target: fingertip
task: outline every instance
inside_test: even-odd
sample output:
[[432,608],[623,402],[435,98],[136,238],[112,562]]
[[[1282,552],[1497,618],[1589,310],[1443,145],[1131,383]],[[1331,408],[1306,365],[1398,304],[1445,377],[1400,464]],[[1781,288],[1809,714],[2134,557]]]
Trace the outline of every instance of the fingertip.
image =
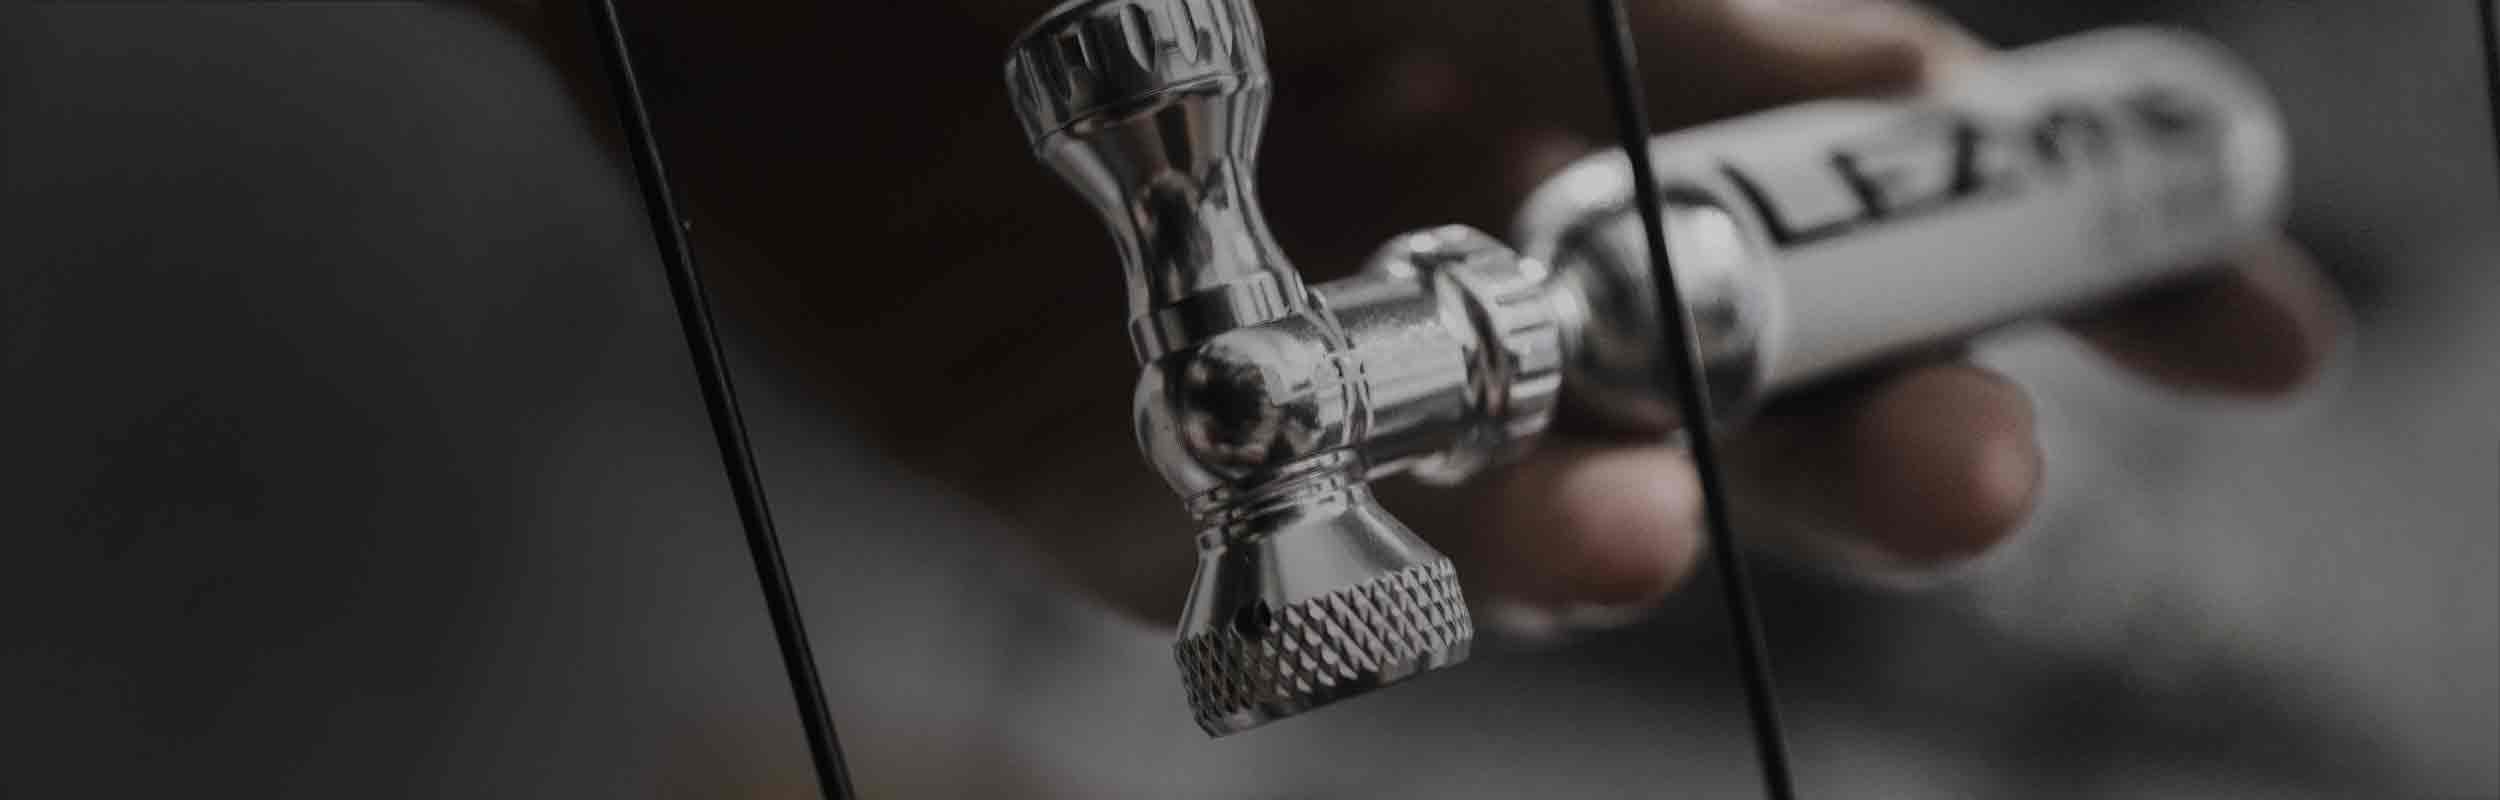
[[1737,0],[1727,5],[1735,18],[1735,29],[1754,45],[1772,56],[1763,62],[1779,65],[1780,77],[1813,94],[1858,93],[1909,88],[1943,66],[1965,60],[1987,49],[1971,36],[1919,5],[1888,0]]
[[2018,432],[2008,432],[1986,438],[1975,445],[1972,458],[1961,467],[1965,506],[1960,519],[1945,524],[1937,535],[1926,540],[1927,548],[1900,548],[1895,551],[1914,559],[1936,564],[1974,559],[2004,542],[2026,520],[2034,506],[2043,472],[2043,457],[2028,425]]
[[1660,446],[1566,446],[1544,450],[1505,472],[1488,490],[1493,499],[1488,565],[1496,590],[1520,601],[1550,608],[1647,606],[1659,602],[1688,576],[1697,556],[1698,489],[1692,467],[1676,449]]
[[2291,243],[2278,239],[2253,247],[2235,259],[2232,266],[2141,294],[2075,322],[2073,327],[2100,352],[2127,370],[2178,390],[2254,398],[2281,396],[2298,390],[2316,381],[2349,328],[2348,315],[2311,260]]
[[1975,558],[1998,545],[2018,529],[2033,507],[2043,471],[2028,400],[2019,387],[1993,373],[1965,364],[1918,369],[1879,389],[1856,426],[1853,446],[1857,453],[1855,515],[1867,542],[1900,561],[1925,566],[1939,566]]
[[1694,524],[1700,511],[1696,476],[1682,452],[1661,445],[1598,451],[1565,467],[1556,489],[1565,537],[1577,540],[1563,563],[1582,604],[1604,606],[1646,606],[1661,600],[1688,576],[1699,548]]
[[2243,257],[2238,272],[2248,284],[2252,303],[2281,316],[2274,324],[2282,332],[2275,354],[2249,384],[2252,391],[2266,395],[2281,395],[2306,387],[2317,380],[2350,330],[2349,314],[2340,296],[2327,283],[2319,266],[2303,249],[2278,237],[2259,246]]

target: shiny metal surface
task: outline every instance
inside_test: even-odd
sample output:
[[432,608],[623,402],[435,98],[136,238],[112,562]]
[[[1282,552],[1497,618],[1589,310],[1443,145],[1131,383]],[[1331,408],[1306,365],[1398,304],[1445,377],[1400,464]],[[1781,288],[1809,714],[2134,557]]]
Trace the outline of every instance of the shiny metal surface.
[[1548,276],[1542,264],[1522,258],[1490,235],[1462,226],[1447,226],[1400,236],[1382,247],[1358,275],[1317,287],[1325,305],[1347,332],[1364,373],[1374,412],[1361,446],[1375,476],[1403,472],[1438,483],[1458,480],[1512,452],[1546,428],[1563,385],[1563,311],[1545,284]]
[[[269,800],[412,794],[470,798],[800,795],[810,789],[747,570],[711,457],[676,347],[629,184],[599,144],[605,112],[576,113],[556,65],[462,4],[18,3],[0,6],[13,163],[0,194],[18,224],[0,277],[0,385],[21,388],[6,419],[11,635],[0,678],[15,753],[0,798],[172,797],[210,785]],[[2218,28],[2281,89],[2301,159],[2293,195],[2332,267],[2367,277],[2348,376],[2286,409],[2168,397],[2122,377],[2048,329],[1978,345],[1976,358],[2034,391],[2049,475],[2037,521],[2010,550],[1923,592],[1867,591],[1771,572],[1784,690],[1813,731],[1799,764],[1815,784],[1875,798],[2500,798],[2500,414],[2500,229],[2491,135],[2469,3],[1944,1],[2003,42],[2165,12]],[[744,336],[742,385],[786,526],[815,627],[830,639],[887,645],[827,649],[822,664],[868,797],[1498,799],[1662,794],[1741,799],[1754,789],[1723,660],[1702,602],[1538,653],[1495,658],[1483,642],[1463,669],[1240,741],[1203,742],[1169,685],[1170,640],[1137,634],[1037,559],[1001,559],[1023,536],[879,454],[827,409],[817,378]],[[1025,201],[1045,171],[1007,160],[988,188],[911,168],[970,139],[1012,156],[1015,121],[966,117],[960,96],[936,91],[871,126],[838,108],[806,138],[842,153],[876,152],[888,127],[936,130],[839,184],[793,166],[794,196],[840,185],[809,225],[889,264],[931,254],[920,227],[885,227],[889,190],[959,191],[970,208]],[[942,45],[990,77],[1013,25],[993,36],[846,43],[837,66],[909,62]],[[1100,232],[1080,230],[1024,267],[1115,283]],[[1557,60],[1524,77],[1593,93],[1581,63]],[[837,90],[891,78],[856,68],[799,76]],[[881,8],[931,26],[960,18],[949,4]],[[1288,234],[1284,187],[1265,183],[1270,219]],[[848,21],[792,37],[816,48],[853,29]],[[672,33],[672,60],[711,60]],[[38,113],[102,102],[124,113]],[[730,84],[690,67],[692,89]]]
[[1351,470],[1327,469],[1226,509],[1224,520],[1198,535],[1200,563],[1174,652],[1196,722],[1212,736],[1234,733],[1464,660],[1474,631],[1451,564],[1382,509]]
[[1307,311],[1304,283],[1270,238],[1257,204],[1251,169],[1268,104],[1268,83],[1258,25],[1247,6],[1236,2],[1194,3],[1183,0],[1064,3],[1019,37],[1006,64],[1006,83],[1036,156],[1053,167],[1103,214],[1127,271],[1132,340],[1142,361],[1226,330],[1279,319]]
[[[1600,429],[1667,435],[1690,421],[1679,419],[1626,158],[1610,152],[1583,158],[1534,192],[1518,218],[1518,253],[1482,232],[1452,225],[1393,238],[1353,277],[1310,287],[1276,247],[1257,204],[1253,162],[1269,95],[1259,29],[1246,0],[1087,0],[1059,6],[1018,39],[1005,66],[1009,89],[1035,152],[1102,213],[1127,272],[1131,339],[1141,366],[1132,409],[1140,449],[1200,523],[1198,569],[1174,651],[1197,722],[1213,736],[1234,733],[1464,659],[1473,631],[1448,561],[1377,505],[1365,481],[1402,473],[1452,483],[1533,445],[1556,412],[1576,414]],[[1940,96],[1905,102],[1800,106],[1655,139],[1673,265],[1694,322],[1717,426],[1739,423],[1768,395],[1915,346],[2183,271],[2271,222],[2264,214],[2160,214],[2165,226],[2098,226],[2091,221],[2185,199],[2218,209],[2271,207],[2276,180],[2204,181],[2202,194],[2166,191],[2175,182],[2117,179],[2173,162],[2132,156],[2086,163],[2075,181],[2059,159],[2028,194],[1952,173],[1921,184],[1914,170],[1982,161],[1974,141],[2033,142],[2022,121],[2082,112],[2122,127],[2127,98],[2177,82],[2185,98],[2221,98],[2214,123],[2263,134],[2276,125],[2258,90],[2200,41],[2133,31],[2017,54]],[[1758,183],[1773,179],[1790,195],[1858,212],[1796,230],[1763,201]],[[1859,150],[1900,159],[1905,151],[1948,156],[1897,161],[1888,190],[1848,166]],[[2105,81],[2098,66],[2120,59],[2155,77]],[[1907,192],[1944,186],[1901,215],[1882,191]],[[2161,136],[2126,134],[2110,152],[2157,151]],[[2232,153],[2205,148],[2191,166],[2216,166]],[[2277,167],[2260,156],[2241,177],[2268,178]],[[2071,95],[2099,105],[2041,108]],[[1837,183],[1812,171],[1842,164]]]
[[[2289,157],[2281,121],[2264,86],[2221,46],[2193,34],[2162,28],[2112,28],[2013,51],[1939,76],[1917,95],[1890,99],[1813,101],[1653,137],[1646,146],[1659,174],[1671,261],[1695,328],[1717,426],[1738,424],[1765,398],[1924,347],[1946,344],[2044,311],[2071,308],[2210,268],[2232,249],[2265,236],[2279,224]],[[1584,157],[1533,191],[1518,217],[1514,238],[1526,258],[1552,265],[1555,303],[1567,311],[1566,405],[1601,426],[1664,433],[1677,427],[1659,322],[1626,158],[1610,151]]]
[[[1618,151],[1589,156],[1547,180],[1523,206],[1513,233],[1524,257],[1551,265],[1550,293],[1567,316],[1563,380],[1567,412],[1616,428],[1657,434],[1675,430],[1683,424],[1665,386],[1673,379],[1665,355],[1664,329],[1655,312],[1657,288],[1647,271],[1642,226],[1632,206],[1629,164]],[[1763,339],[1774,323],[1778,295],[1761,248],[1726,201],[1697,187],[1698,181],[1667,186],[1662,198],[1669,251],[1695,328],[1711,405],[1723,426],[1740,421],[1760,404],[1765,387]]]
[[1127,270],[1132,341],[1142,366],[1132,406],[1140,449],[1201,524],[1199,567],[1174,650],[1196,718],[1213,736],[1233,733],[1464,659],[1473,630],[1449,562],[1379,507],[1364,481],[1404,471],[1455,480],[1544,428],[1561,382],[1561,316],[1542,286],[1543,271],[1485,234],[1458,227],[1419,232],[1393,242],[1362,273],[1330,285],[1308,288],[1268,235],[1250,178],[1268,87],[1255,17],[1241,1],[1099,0],[1061,5],[1017,40],[1006,67],[1009,89],[1037,154],[1101,211]]

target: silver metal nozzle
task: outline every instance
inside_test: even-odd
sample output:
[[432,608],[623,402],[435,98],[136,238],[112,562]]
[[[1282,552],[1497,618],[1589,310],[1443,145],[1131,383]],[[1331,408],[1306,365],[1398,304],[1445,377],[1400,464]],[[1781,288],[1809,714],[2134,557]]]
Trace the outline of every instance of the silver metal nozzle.
[[1234,733],[1464,659],[1474,631],[1450,562],[1379,507],[1364,481],[1410,468],[1456,478],[1522,433],[1541,429],[1558,383],[1559,346],[1550,309],[1511,251],[1482,233],[1452,227],[1405,236],[1362,274],[1327,286],[1308,287],[1272,241],[1255,199],[1253,161],[1269,89],[1257,21],[1244,0],[1085,0],[1059,6],[1016,41],[1005,67],[1009,88],[1035,152],[1102,212],[1127,270],[1131,339],[1143,368],[1133,402],[1140,448],[1202,524],[1198,572],[1174,648],[1195,718],[1212,736]]
[[2280,127],[2260,90],[2204,43],[2145,31],[2097,35],[2000,58],[1986,80],[1957,80],[1898,104],[1857,101],[1706,126],[1653,139],[1668,247],[1701,358],[1714,419],[1683,420],[1671,400],[1667,333],[1623,154],[1594,154],[1551,179],[1527,201],[1516,236],[1526,256],[1477,231],[1452,226],[1400,235],[1351,278],[1309,286],[1273,243],[1256,201],[1253,164],[1270,91],[1258,24],[1245,0],[1080,0],[1057,7],[1014,43],[1005,72],[1033,150],[1094,205],[1115,239],[1128,279],[1130,333],[1142,370],[1132,401],[1139,447],[1200,522],[1198,571],[1174,650],[1197,722],[1213,736],[1234,733],[1463,660],[1474,632],[1449,562],[1378,506],[1365,481],[1399,473],[1454,482],[1533,443],[1559,408],[1597,429],[1658,436],[1688,425],[1731,425],[1771,394],[2050,308],[2063,308],[2190,268],[2268,228],[2280,200]]
[[1234,733],[1464,660],[1472,640],[1473,628],[1451,563],[1379,508],[1363,484],[1328,476],[1260,506],[1241,510],[1242,519],[1200,533],[1200,566],[1174,651],[1196,723],[1213,736]]
[[1268,105],[1268,79],[1257,21],[1248,7],[1236,0],[1084,0],[1060,5],[1017,38],[1005,66],[1009,92],[1036,154],[1097,208],[1115,240],[1127,273],[1132,338],[1142,361],[1228,328],[1266,322],[1306,310],[1304,283],[1272,241],[1257,206],[1252,169]]

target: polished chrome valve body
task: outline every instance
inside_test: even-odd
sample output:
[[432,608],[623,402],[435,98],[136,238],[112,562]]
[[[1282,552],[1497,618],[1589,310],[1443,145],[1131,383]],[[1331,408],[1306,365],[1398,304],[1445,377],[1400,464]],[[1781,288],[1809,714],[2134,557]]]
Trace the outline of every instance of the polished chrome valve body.
[[[1397,237],[1352,278],[1309,286],[1273,243],[1257,203],[1252,171],[1270,88],[1258,24],[1244,0],[1076,0],[1051,11],[1014,43],[1005,71],[1033,150],[1100,211],[1126,267],[1131,339],[1142,367],[1133,402],[1139,447],[1200,522],[1198,571],[1174,648],[1195,718],[1212,735],[1233,733],[1464,659],[1474,633],[1450,563],[1378,506],[1366,481],[1398,473],[1451,482],[1534,442],[1558,407],[1604,427],[1649,433],[1675,430],[1662,326],[1621,154],[1595,155],[1552,179],[1529,200],[1518,232],[1526,257],[1467,227],[1430,229]],[[2281,131],[2261,93],[2208,46],[2173,34],[2133,31],[2043,45],[1914,102],[1835,101],[1778,111],[1655,139],[1668,239],[1720,425],[1743,416],[1762,396],[1919,345],[2172,275],[2270,226],[2280,208]]]
[[1511,251],[1482,233],[1451,227],[1402,236],[1356,277],[1309,287],[1272,242],[1255,200],[1253,162],[1269,88],[1257,21],[1239,0],[1097,0],[1060,6],[1018,40],[1007,66],[1008,82],[1036,152],[1097,207],[1115,238],[1128,276],[1131,338],[1142,368],[1134,403],[1139,446],[1200,522],[1198,572],[1175,651],[1198,722],[1212,734],[1231,733],[1465,658],[1473,628],[1449,561],[1377,506],[1367,480],[1400,471],[1457,477],[1542,428],[1558,389],[1560,348],[1554,307]]

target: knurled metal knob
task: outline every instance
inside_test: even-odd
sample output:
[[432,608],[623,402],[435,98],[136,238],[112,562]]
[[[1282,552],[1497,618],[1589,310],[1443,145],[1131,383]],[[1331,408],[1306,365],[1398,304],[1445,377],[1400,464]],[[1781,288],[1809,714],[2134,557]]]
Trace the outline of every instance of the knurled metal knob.
[[1264,46],[1256,19],[1245,4],[1226,0],[1079,0],[1057,6],[1018,37],[1006,65],[1008,87],[1030,141],[1037,144],[1053,133],[1089,117],[1130,117],[1184,94],[1230,94],[1251,84],[1265,85]]
[[1079,0],[1056,7],[1013,43],[1004,69],[1008,88],[1033,151],[1100,211],[1127,269],[1131,339],[1143,368],[1135,405],[1140,447],[1200,521],[1199,564],[1174,651],[1196,721],[1213,736],[1238,732],[1464,659],[1473,631],[1450,562],[1379,507],[1369,490],[1361,439],[1374,418],[1372,384],[1349,337],[1275,245],[1257,206],[1253,162],[1266,111],[1269,82],[1258,23],[1245,0]]
[[1024,32],[1011,47],[1004,70],[1009,92],[1034,153],[1098,209],[1117,246],[1127,274],[1131,335],[1142,362],[1229,329],[1266,322],[1306,310],[1304,281],[1276,247],[1256,204],[1254,159],[1268,104],[1268,79],[1257,19],[1241,0],[1082,0],[1061,5]]

